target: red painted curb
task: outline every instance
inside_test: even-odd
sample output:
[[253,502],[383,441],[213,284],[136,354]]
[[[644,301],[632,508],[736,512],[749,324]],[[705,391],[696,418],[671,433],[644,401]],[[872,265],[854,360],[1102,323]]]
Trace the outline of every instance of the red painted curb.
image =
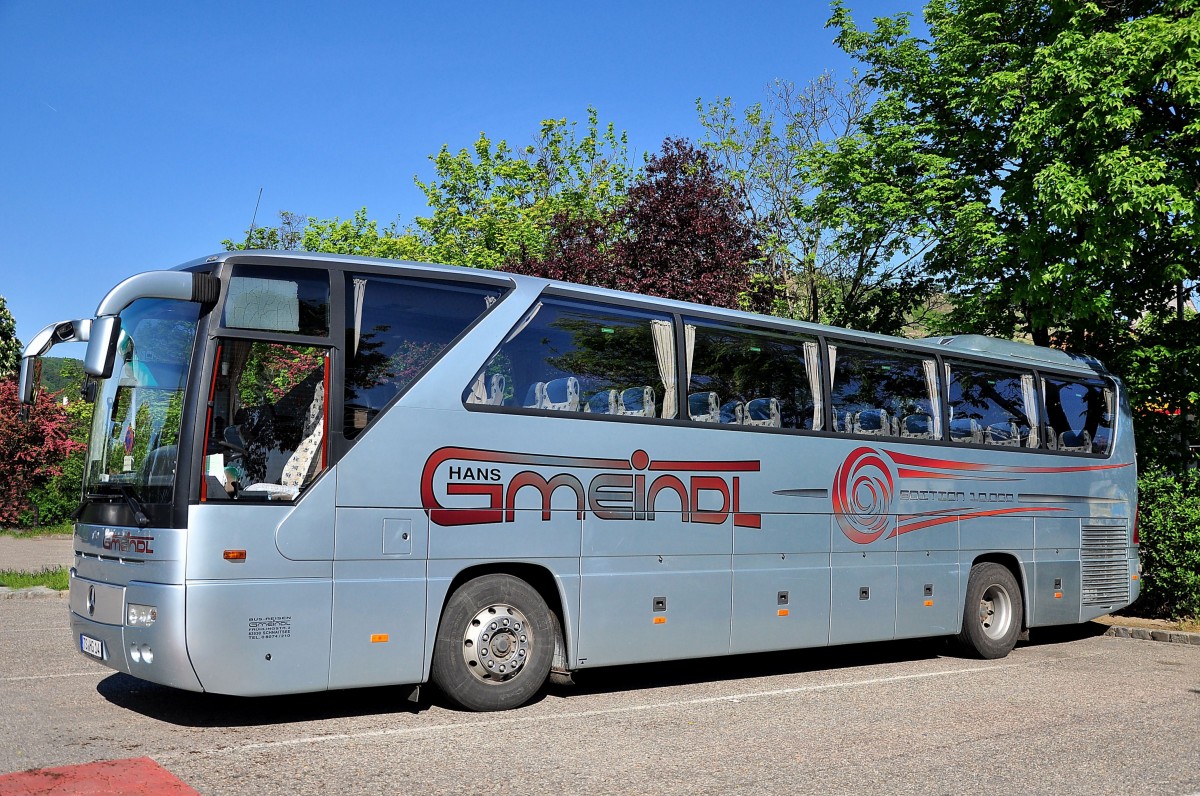
[[0,796],[139,796],[143,794],[166,794],[170,796],[199,796],[197,792],[148,757],[121,760],[105,761],[81,765],[32,770],[0,775]]

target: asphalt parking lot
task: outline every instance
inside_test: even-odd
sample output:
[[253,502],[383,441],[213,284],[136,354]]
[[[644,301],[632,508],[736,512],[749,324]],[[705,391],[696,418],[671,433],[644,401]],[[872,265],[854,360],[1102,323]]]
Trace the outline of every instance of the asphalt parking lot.
[[148,756],[201,793],[488,793],[902,793],[1192,794],[1200,792],[1200,646],[1105,638],[1099,625],[1037,633],[1004,661],[981,661],[953,656],[939,641],[903,642],[584,672],[575,688],[553,688],[539,701],[513,712],[487,715],[452,711],[429,688],[415,707],[404,701],[404,689],[373,689],[251,700],[186,693],[148,684],[88,662],[73,649],[64,599],[0,600],[0,772]]

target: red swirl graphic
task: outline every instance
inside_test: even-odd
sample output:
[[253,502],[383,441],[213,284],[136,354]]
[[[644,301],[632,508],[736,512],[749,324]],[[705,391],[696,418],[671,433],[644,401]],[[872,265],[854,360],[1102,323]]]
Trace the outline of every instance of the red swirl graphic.
[[839,467],[836,473],[832,491],[834,515],[843,533],[854,543],[868,544],[879,538],[895,524],[895,517],[891,512],[894,479],[891,469],[879,452],[869,447],[860,447],[852,452]]

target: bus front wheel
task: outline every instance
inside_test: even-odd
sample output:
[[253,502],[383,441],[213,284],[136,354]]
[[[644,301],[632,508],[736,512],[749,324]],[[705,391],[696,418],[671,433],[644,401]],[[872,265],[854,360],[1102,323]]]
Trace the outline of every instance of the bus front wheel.
[[447,697],[464,708],[477,711],[493,711],[518,707],[528,701],[540,690],[548,675],[554,650],[554,620],[545,600],[526,582],[510,575],[495,574],[478,577],[465,583],[454,592],[446,604],[435,643],[431,677]]
[[972,567],[968,580],[962,629],[957,638],[961,647],[982,658],[993,659],[1005,657],[1014,647],[1021,628],[1023,613],[1023,602],[1019,586],[1013,574],[1005,566],[992,562],[983,562]]

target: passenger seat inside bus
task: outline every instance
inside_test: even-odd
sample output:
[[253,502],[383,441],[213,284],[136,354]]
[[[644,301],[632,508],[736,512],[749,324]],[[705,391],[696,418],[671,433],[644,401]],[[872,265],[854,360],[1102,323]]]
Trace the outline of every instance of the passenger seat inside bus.
[[689,417],[693,422],[714,423],[720,422],[720,406],[718,397],[715,392],[697,392],[689,394],[688,401]]
[[295,498],[315,474],[320,462],[319,453],[323,444],[324,421],[324,383],[318,383],[302,424],[300,443],[284,465],[280,484],[266,483],[253,484],[241,490],[242,494],[265,496],[271,500],[290,500]]
[[656,417],[655,393],[653,389],[649,386],[627,388],[620,393],[618,413],[625,416]]
[[486,400],[486,404],[498,406],[503,405],[506,391],[506,377],[502,374],[493,374],[490,379],[490,393]]
[[875,408],[859,411],[854,420],[854,432],[863,435],[895,436],[887,410]]
[[989,424],[984,431],[985,442],[990,445],[1010,447],[1021,447],[1022,436],[1015,421]]
[[931,415],[922,412],[907,415],[902,419],[900,429],[900,436],[907,438],[933,439],[933,424]]
[[781,427],[781,415],[779,401],[775,398],[757,398],[750,401],[745,405],[744,421],[746,425],[777,428]]
[[525,407],[561,411],[580,411],[580,390],[578,381],[573,375],[546,382],[538,382],[529,388],[525,402]]
[[972,418],[951,418],[949,426],[949,437],[951,441],[961,443],[980,443],[984,440],[976,420]]
[[1085,430],[1077,432],[1068,430],[1062,433],[1059,437],[1059,441],[1058,450],[1062,451],[1085,452],[1091,452],[1091,435]]
[[727,402],[721,405],[719,409],[719,422],[723,424],[733,424],[740,425],[744,423],[744,406],[742,402],[737,400]]
[[618,394],[616,390],[612,389],[598,391],[585,401],[583,408],[584,413],[605,414],[613,415],[618,414]]

